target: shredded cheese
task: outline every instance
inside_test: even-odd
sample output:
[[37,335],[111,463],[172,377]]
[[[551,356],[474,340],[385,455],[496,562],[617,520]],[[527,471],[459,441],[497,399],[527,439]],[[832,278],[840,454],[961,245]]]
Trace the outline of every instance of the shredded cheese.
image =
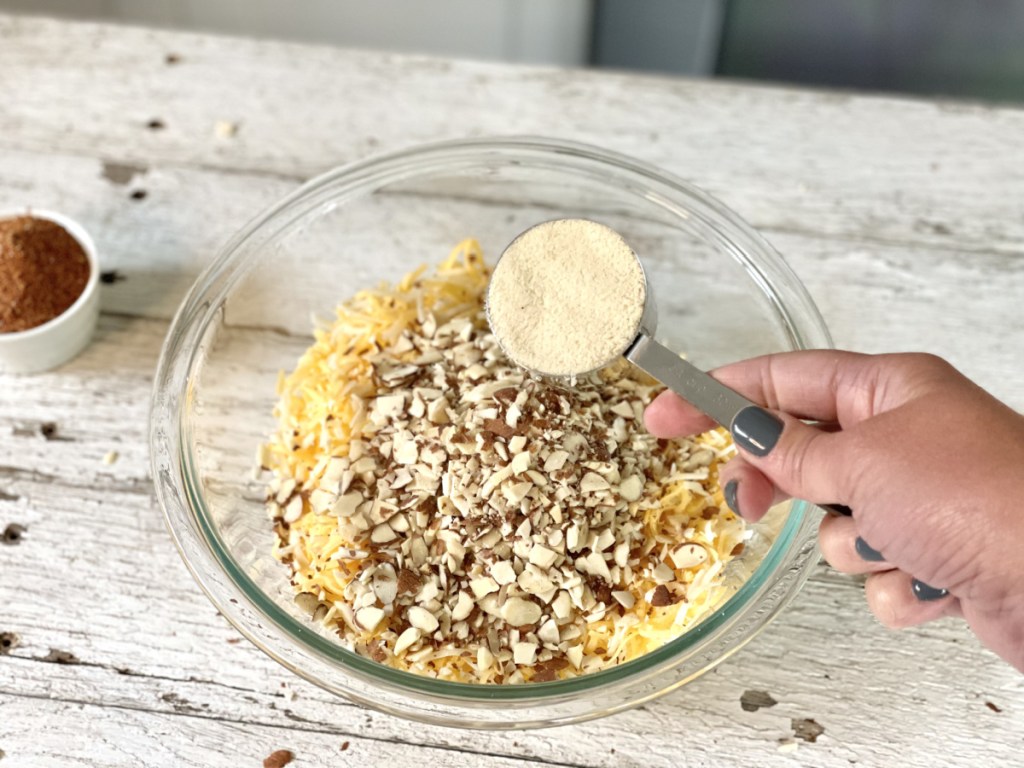
[[[489,274],[478,242],[466,239],[455,248],[432,275],[422,266],[393,286],[361,291],[337,308],[333,322],[315,328],[314,341],[291,373],[278,378],[277,430],[260,450],[259,463],[274,474],[269,498],[278,536],[275,556],[289,565],[296,593],[312,596],[320,620],[336,628],[346,644],[383,662],[438,678],[468,682],[527,682],[536,674],[526,666],[503,678],[485,658],[454,649],[426,647],[395,655],[393,617],[385,615],[369,630],[361,625],[345,591],[370,564],[380,561],[380,553],[342,534],[338,515],[317,496],[345,481],[337,473],[340,459],[358,463],[362,434],[370,429],[371,405],[381,389],[373,365],[384,351],[401,360],[414,361],[425,352],[405,343],[408,331],[467,317],[478,323]],[[704,549],[690,567],[673,567],[672,581],[676,602],[656,608],[649,596],[665,583],[638,569],[628,591],[638,597],[628,609],[615,601],[590,614],[582,639],[582,664],[559,669],[558,677],[594,671],[641,656],[679,636],[725,599],[722,575],[726,563],[742,550],[746,534],[742,520],[726,509],[717,481],[719,465],[734,452],[727,432],[718,429],[698,437],[696,443],[709,454],[694,466],[673,466],[655,503],[635,505],[648,543],[649,554],[668,565],[681,541]],[[390,637],[389,653],[381,651]]]

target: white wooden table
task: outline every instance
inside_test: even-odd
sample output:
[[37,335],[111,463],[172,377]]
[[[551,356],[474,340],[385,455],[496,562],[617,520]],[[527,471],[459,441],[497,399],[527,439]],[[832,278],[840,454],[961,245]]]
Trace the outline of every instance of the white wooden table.
[[[976,106],[601,73],[519,68],[0,16],[0,207],[30,204],[62,211],[84,222],[99,243],[104,267],[124,278],[103,287],[101,328],[87,353],[53,374],[0,378],[0,523],[26,526],[21,542],[0,547],[0,766],[258,766],[273,749],[292,749],[298,766],[833,766],[1018,765],[1024,741],[1024,678],[985,650],[954,620],[893,634],[866,613],[859,584],[821,566],[794,606],[742,652],[691,686],[642,709],[593,723],[538,732],[489,734],[419,726],[355,707],[295,678],[245,641],[218,615],[187,574],[166,532],[151,490],[146,431],[150,378],[169,319],[187,287],[222,242],[247,219],[315,173],[371,153],[443,138],[515,133],[546,134],[596,143],[653,162],[708,189],[751,221],[786,255],[817,301],[840,346],[867,351],[925,349],[944,355],[1017,409],[1024,408],[1024,112]],[[778,703],[750,712],[740,706],[746,691],[765,691]],[[238,125],[234,137],[217,136],[220,120]]]

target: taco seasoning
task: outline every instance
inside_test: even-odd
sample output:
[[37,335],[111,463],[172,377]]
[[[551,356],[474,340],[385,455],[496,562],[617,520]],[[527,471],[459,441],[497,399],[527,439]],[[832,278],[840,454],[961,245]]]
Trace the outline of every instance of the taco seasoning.
[[91,268],[86,252],[77,240],[60,225],[48,220],[27,215],[0,220],[0,333],[10,333],[32,329],[58,317],[72,306],[86,288]]

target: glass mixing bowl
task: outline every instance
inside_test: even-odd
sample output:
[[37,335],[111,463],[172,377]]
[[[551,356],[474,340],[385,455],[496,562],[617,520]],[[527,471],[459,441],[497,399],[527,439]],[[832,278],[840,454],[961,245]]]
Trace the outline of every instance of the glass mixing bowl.
[[422,721],[473,728],[524,728],[573,722],[615,712],[658,697],[703,674],[743,646],[796,594],[817,558],[814,507],[800,501],[779,505],[753,529],[753,538],[725,572],[732,595],[681,637],[632,662],[569,680],[513,686],[477,685],[443,682],[388,668],[343,649],[336,635],[315,625],[295,604],[286,569],[272,557],[273,530],[263,505],[264,482],[253,475],[257,445],[273,430],[278,371],[290,371],[311,340],[312,316],[331,317],[337,302],[383,280],[394,281],[420,264],[436,264],[465,236],[477,237],[492,262],[516,234],[541,221],[566,217],[592,218],[618,230],[641,256],[659,307],[659,338],[704,368],[771,351],[830,346],[829,334],[812,300],[782,258],[739,217],[699,190],[652,167],[597,148],[554,140],[522,138],[455,142],[420,147],[352,164],[318,177],[243,229],[202,274],[179,310],[165,343],[156,376],[151,419],[152,462],[157,491],[171,532],[190,571],[220,612],[258,647],[292,671],[330,691],[378,709]]

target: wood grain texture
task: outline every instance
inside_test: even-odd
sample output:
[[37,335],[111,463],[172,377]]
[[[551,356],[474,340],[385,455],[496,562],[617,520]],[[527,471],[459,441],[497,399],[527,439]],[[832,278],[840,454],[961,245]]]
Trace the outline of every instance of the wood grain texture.
[[[193,279],[232,232],[307,176],[344,160],[429,139],[514,132],[553,133],[627,151],[702,184],[763,228],[805,282],[841,345],[874,352],[922,347],[945,355],[1017,408],[1024,408],[1024,384],[1017,366],[1024,330],[1017,303],[1024,290],[1020,111],[640,77],[528,69],[0,17],[0,208],[28,203],[59,209],[81,220],[99,241],[105,269],[117,269],[126,279],[103,287],[103,315],[96,340],[82,356],[57,371],[33,377],[0,377],[0,528],[13,521],[28,527],[20,545],[0,545],[0,632],[15,632],[21,643],[0,658],[0,747],[3,766],[256,765],[274,749],[292,749],[300,766],[311,765],[608,766],[905,766],[1013,764],[1024,741],[1024,680],[951,621],[893,634],[868,615],[857,583],[821,567],[795,605],[733,659],[673,696],[607,720],[535,733],[478,734],[414,725],[345,703],[296,678],[240,638],[198,591],[173,548],[152,495],[146,434],[149,387],[167,322]],[[814,719],[825,732],[790,755],[777,750],[799,719]],[[739,705],[745,690],[767,691],[779,704],[750,713]],[[222,118],[240,122],[236,139],[217,139],[212,125]],[[296,344],[270,331],[252,328],[270,344]],[[74,663],[56,663],[52,650],[73,654]],[[166,65],[167,52],[180,54],[181,64]]]
[[[51,152],[55,149],[143,166],[160,161],[302,179],[381,149],[394,149],[425,141],[470,136],[524,134],[559,136],[597,143],[659,165],[713,192],[759,227],[850,236],[868,241],[924,242],[943,247],[1020,252],[1024,223],[1018,200],[1024,199],[1024,160],[1019,152],[1024,116],[1020,110],[589,71],[569,71],[499,65],[20,18],[0,20],[0,82],[7,97],[0,115],[0,145]],[[232,140],[215,140],[214,127],[220,120],[237,121],[240,130]],[[180,57],[175,65],[165,63],[168,52]]]

